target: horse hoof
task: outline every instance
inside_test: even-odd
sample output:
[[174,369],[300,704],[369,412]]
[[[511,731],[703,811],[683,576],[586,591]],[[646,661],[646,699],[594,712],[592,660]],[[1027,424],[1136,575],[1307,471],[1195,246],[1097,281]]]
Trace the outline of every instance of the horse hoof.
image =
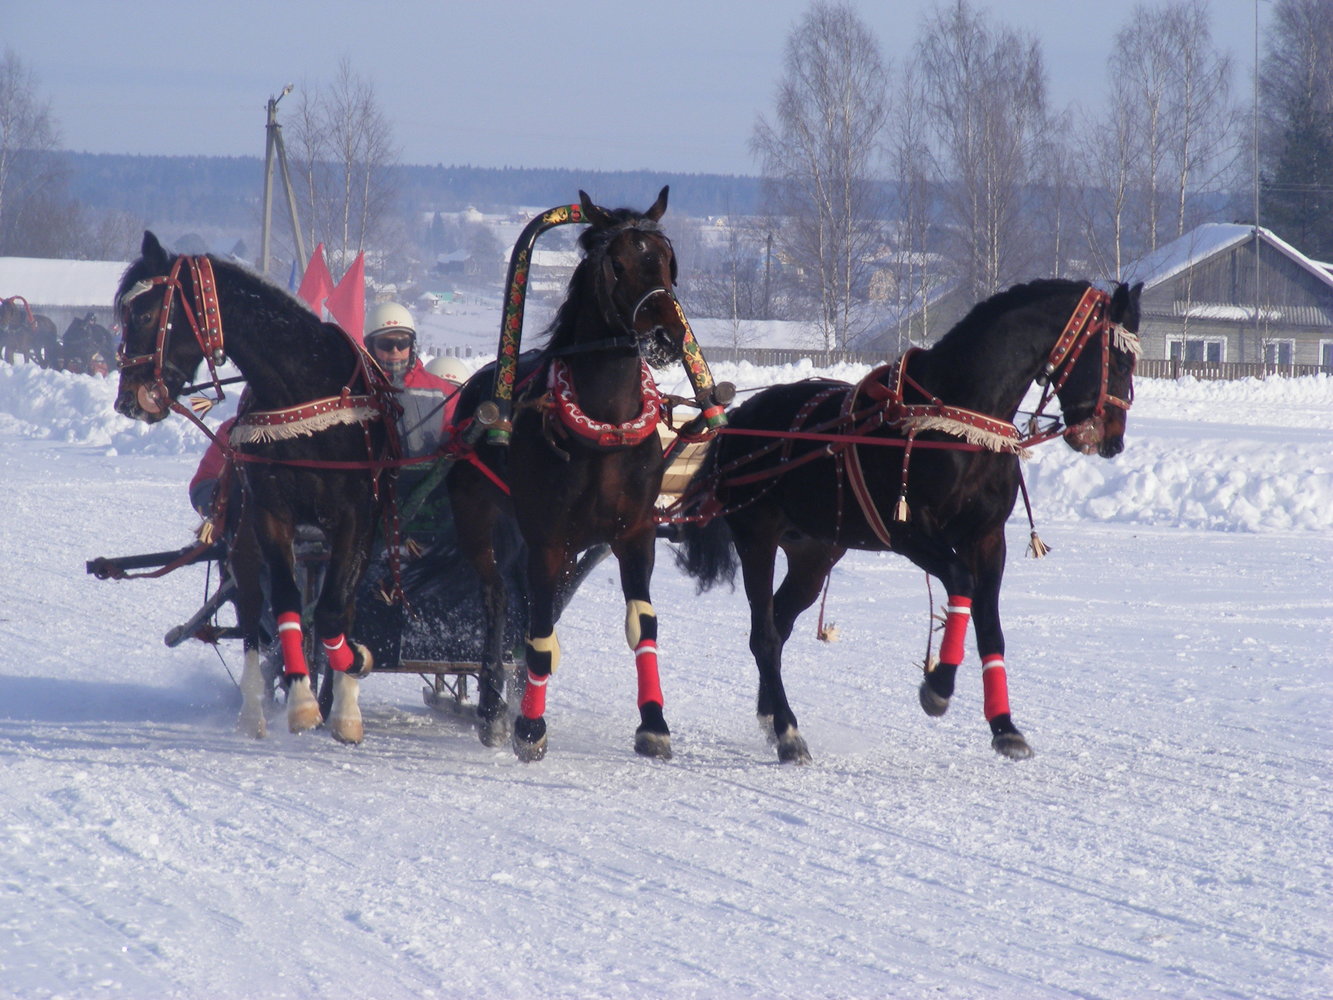
[[333,677],[333,702],[328,722],[331,733],[336,740],[345,744],[356,745],[363,741],[364,735],[362,716],[358,704],[359,685],[357,680],[346,672],[336,672]]
[[509,719],[506,713],[502,712],[497,716],[491,719],[479,718],[478,723],[478,732],[481,743],[485,746],[493,748],[502,746],[509,740],[511,733]]
[[359,642],[351,642],[350,646],[354,655],[353,663],[347,672],[350,676],[359,679],[364,678],[374,670],[374,658],[369,648]]
[[922,708],[927,715],[933,717],[943,716],[949,708],[950,698],[942,697],[930,686],[928,681],[922,681],[919,687],[919,699]]
[[329,721],[330,731],[334,739],[341,743],[349,745],[358,745],[364,740],[364,729],[361,717],[358,713],[356,716],[332,716]]
[[642,756],[664,760],[672,759],[672,753],[669,733],[654,732],[641,729],[636,732],[634,746],[635,752]]
[[267,735],[267,723],[262,711],[256,714],[245,712],[240,715],[237,721],[237,731],[241,734],[254,739],[264,739]]
[[1024,760],[1032,757],[1035,753],[1020,732],[1015,731],[997,734],[993,737],[992,746],[996,752],[1010,759],[1017,760]]
[[802,765],[812,764],[813,760],[806,743],[793,726],[787,732],[777,739],[778,756],[780,763]]
[[315,728],[323,721],[318,701],[312,692],[308,675],[292,680],[288,690],[287,701],[287,713],[289,732],[300,733]]
[[529,719],[521,716],[515,722],[513,730],[512,745],[517,757],[525,763],[539,761],[547,754],[547,736],[544,718]]

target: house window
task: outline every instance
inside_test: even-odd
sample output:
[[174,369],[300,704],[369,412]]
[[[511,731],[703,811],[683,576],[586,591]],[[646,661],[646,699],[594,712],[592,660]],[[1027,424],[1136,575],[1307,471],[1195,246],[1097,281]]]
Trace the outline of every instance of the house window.
[[1224,360],[1225,342],[1221,339],[1183,338],[1168,339],[1169,358],[1174,361],[1220,363]]
[[1264,343],[1264,360],[1266,365],[1289,366],[1294,363],[1294,352],[1295,342],[1291,340],[1270,340]]
[[1319,350],[1319,364],[1329,371],[1333,371],[1333,341],[1328,340],[1320,341]]

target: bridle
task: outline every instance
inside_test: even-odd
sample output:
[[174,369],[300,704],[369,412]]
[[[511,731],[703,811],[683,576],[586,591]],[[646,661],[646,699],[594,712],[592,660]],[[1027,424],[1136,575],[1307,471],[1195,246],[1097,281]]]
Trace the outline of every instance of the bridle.
[[669,286],[657,285],[642,293],[630,310],[622,310],[615,301],[614,290],[617,280],[608,252],[615,236],[627,231],[635,231],[657,238],[665,244],[673,282],[676,268],[673,248],[670,239],[652,224],[641,219],[619,226],[601,251],[602,259],[599,266],[596,293],[603,319],[607,326],[617,332],[608,338],[569,346],[550,353],[560,355],[602,350],[622,350],[643,357],[656,331],[662,328],[660,323],[646,331],[640,331],[637,327],[640,315],[650,301],[660,295],[667,295],[677,315],[683,317],[683,311],[676,296]]
[[[1132,374],[1142,350],[1139,337],[1119,322],[1113,322],[1108,315],[1111,298],[1107,292],[1090,286],[1084,293],[1035,380],[1044,390],[1031,421],[1034,426],[1050,402],[1067,383],[1081,354],[1094,338],[1099,342],[1101,356],[1101,371],[1097,398],[1090,417],[1076,425],[1033,434],[1024,444],[1040,443],[1062,433],[1076,433],[1103,418],[1108,404],[1128,412],[1133,402]],[[1130,356],[1130,391],[1127,399],[1111,393],[1109,385],[1111,352],[1113,348]]]
[[[169,273],[138,281],[121,298],[119,305],[121,315],[122,335],[116,351],[116,365],[120,372],[148,365],[152,365],[152,381],[137,390],[141,407],[146,400],[161,409],[168,407],[198,423],[194,413],[174,399],[163,377],[170,369],[188,380],[188,373],[183,373],[167,360],[169,337],[173,330],[172,316],[173,305],[177,299],[209,371],[209,381],[216,394],[205,409],[224,399],[225,395],[217,370],[226,360],[222,322],[211,260],[203,256],[181,256],[176,258]],[[129,307],[134,300],[158,286],[164,286],[165,290],[158,317],[154,346],[150,353],[128,356],[126,352],[130,334]],[[182,268],[188,268],[193,295],[187,297],[181,278]]]

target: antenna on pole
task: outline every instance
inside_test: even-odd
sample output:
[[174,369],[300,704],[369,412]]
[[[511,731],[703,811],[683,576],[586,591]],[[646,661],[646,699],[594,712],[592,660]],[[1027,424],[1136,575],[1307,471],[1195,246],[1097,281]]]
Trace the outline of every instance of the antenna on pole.
[[278,96],[270,98],[267,103],[266,147],[262,217],[262,231],[260,267],[261,273],[267,274],[269,270],[273,168],[273,162],[276,154],[281,172],[298,259],[304,264],[307,259],[281,129],[277,121],[277,106],[281,99],[293,90],[293,85],[288,83]]

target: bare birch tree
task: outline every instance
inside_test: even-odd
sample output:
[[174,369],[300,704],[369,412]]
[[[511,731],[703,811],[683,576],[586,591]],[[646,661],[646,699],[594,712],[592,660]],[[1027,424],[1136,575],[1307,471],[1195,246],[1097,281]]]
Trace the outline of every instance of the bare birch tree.
[[1237,159],[1237,136],[1241,118],[1229,100],[1233,68],[1230,56],[1219,51],[1213,44],[1208,0],[1181,0],[1166,10],[1168,32],[1177,56],[1171,65],[1170,88],[1167,97],[1167,113],[1175,125],[1166,157],[1174,185],[1175,236],[1179,236],[1203,219],[1190,213],[1190,195],[1213,188],[1230,173]]
[[1115,38],[1110,66],[1113,82],[1111,115],[1134,145],[1129,152],[1133,190],[1142,214],[1137,220],[1125,219],[1127,235],[1136,252],[1150,251],[1204,220],[1205,216],[1192,209],[1192,195],[1220,185],[1236,162],[1238,115],[1229,97],[1233,68],[1230,58],[1213,45],[1208,0],[1175,0],[1154,6],[1138,4]]
[[12,48],[6,48],[0,60],[0,253],[37,256],[54,255],[65,247],[50,244],[66,242],[58,235],[70,229],[77,211],[66,196],[65,178],[54,155],[59,147],[59,133],[48,106],[40,97],[35,78]]
[[305,226],[312,245],[323,242],[333,265],[346,268],[357,254],[389,231],[388,214],[394,194],[387,169],[398,159],[390,124],[379,103],[372,84],[355,73],[348,58],[341,59],[333,83],[321,91],[302,90],[293,125],[295,172],[300,176]]
[[[932,218],[928,124],[919,61],[913,58],[904,68],[897,85],[889,132],[889,158],[894,187],[897,220],[892,267],[895,281],[895,324],[898,331],[897,351],[905,350],[909,340],[925,337],[931,292],[942,277],[932,265],[930,246]],[[910,323],[914,317],[920,320],[915,329]]]
[[1027,222],[1031,185],[1039,176],[1039,153],[1046,140],[1046,87],[1043,61],[1037,39],[991,23],[966,0],[956,1],[935,11],[917,48],[932,126],[936,176],[942,183],[951,227],[960,241],[956,254],[962,277],[972,294],[980,299],[1039,267]]
[[884,199],[875,176],[887,117],[887,71],[877,42],[849,4],[816,0],[788,37],[785,62],[773,121],[759,117],[750,146],[761,162],[770,213],[782,221],[773,227],[780,255],[804,273],[809,293],[818,306],[819,329],[825,348],[845,347],[869,324],[861,297],[871,269],[870,253],[880,242]]

